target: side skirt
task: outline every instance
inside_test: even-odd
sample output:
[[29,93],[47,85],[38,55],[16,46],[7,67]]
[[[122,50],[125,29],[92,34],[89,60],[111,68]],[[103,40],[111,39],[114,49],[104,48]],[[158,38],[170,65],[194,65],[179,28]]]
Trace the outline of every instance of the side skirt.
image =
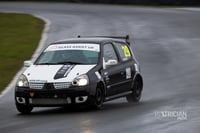
[[111,96],[105,98],[105,101],[109,101],[115,99],[126,96],[132,93],[132,91],[129,91],[121,93]]

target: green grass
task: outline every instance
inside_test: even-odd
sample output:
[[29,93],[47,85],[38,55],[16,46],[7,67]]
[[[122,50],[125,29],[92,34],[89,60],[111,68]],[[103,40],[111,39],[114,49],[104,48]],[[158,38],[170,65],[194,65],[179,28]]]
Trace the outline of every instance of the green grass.
[[13,78],[14,76],[20,69],[23,65],[23,61],[31,58],[32,55],[37,47],[38,44],[44,27],[44,22],[41,20],[30,15],[25,14],[5,13],[0,13],[0,92],[6,87]]

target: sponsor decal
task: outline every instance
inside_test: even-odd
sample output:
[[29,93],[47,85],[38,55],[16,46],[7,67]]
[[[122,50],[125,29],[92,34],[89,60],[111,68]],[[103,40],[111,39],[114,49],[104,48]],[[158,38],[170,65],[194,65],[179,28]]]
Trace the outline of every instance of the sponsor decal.
[[99,44],[56,44],[54,45],[50,45],[45,51],[45,52],[50,51],[67,50],[83,50],[94,51],[98,52],[100,51],[100,47]]
[[131,77],[131,68],[129,67],[130,68],[126,68],[126,79],[130,79]]
[[108,83],[110,79],[108,73],[109,72],[104,72],[104,78],[107,83]]
[[54,79],[58,79],[66,77],[74,67],[76,65],[63,65],[58,71],[54,77]]

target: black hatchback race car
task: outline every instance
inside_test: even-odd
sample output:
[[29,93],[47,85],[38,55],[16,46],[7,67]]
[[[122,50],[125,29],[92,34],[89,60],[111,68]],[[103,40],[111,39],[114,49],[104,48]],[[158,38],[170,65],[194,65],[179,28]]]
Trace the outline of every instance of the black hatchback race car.
[[63,106],[71,104],[85,104],[93,107],[97,109],[101,109],[104,102],[121,97],[126,97],[128,102],[139,102],[143,88],[143,80],[140,71],[139,65],[131,49],[128,35],[124,37],[92,36],[91,37],[87,36],[83,37],[78,35],[78,38],[70,39],[53,43],[47,46],[33,64],[29,61],[25,61],[24,65],[28,67],[18,79],[15,90],[15,95],[16,107],[20,113],[30,113],[34,107],[55,106]]

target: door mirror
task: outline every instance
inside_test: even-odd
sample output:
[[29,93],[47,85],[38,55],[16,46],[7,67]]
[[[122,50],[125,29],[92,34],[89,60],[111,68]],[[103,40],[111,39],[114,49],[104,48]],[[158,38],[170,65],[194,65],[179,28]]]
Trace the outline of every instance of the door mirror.
[[24,67],[30,67],[33,63],[29,60],[25,61],[24,62]]
[[112,60],[107,60],[109,61],[105,62],[106,67],[116,65],[118,63],[117,60],[110,59]]

